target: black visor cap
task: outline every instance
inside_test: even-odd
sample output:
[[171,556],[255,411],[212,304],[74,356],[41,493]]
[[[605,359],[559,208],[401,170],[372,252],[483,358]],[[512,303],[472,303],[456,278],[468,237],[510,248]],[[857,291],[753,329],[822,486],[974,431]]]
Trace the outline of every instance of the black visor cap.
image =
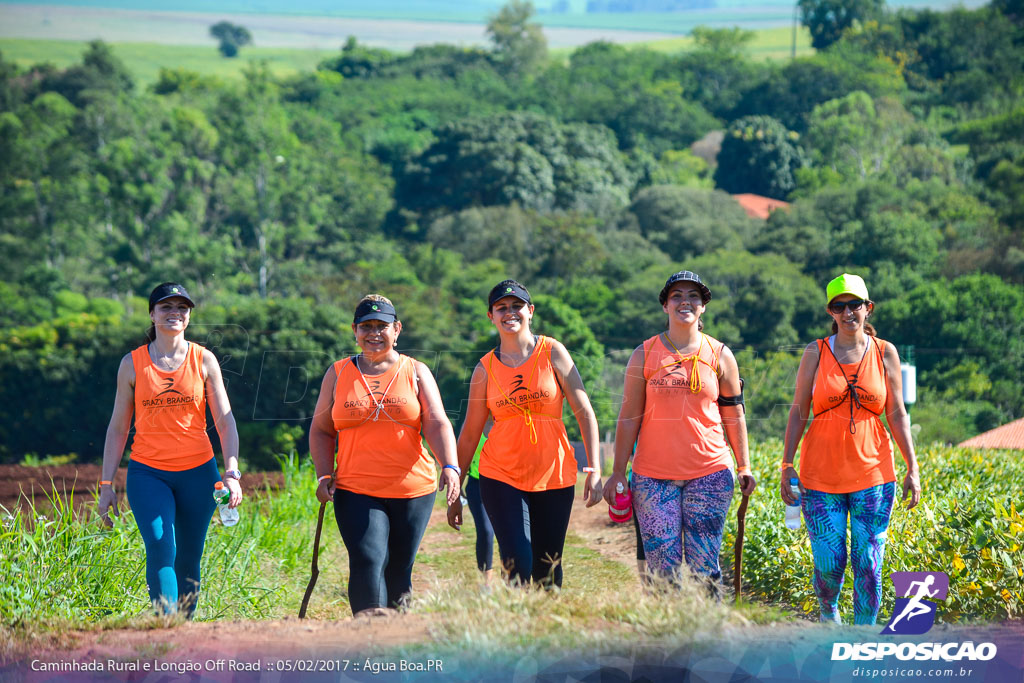
[[488,297],[488,309],[492,308],[494,303],[503,298],[509,296],[517,298],[527,303],[531,303],[531,298],[527,289],[517,282],[511,281],[505,281],[495,286],[491,291]]
[[159,285],[151,292],[149,299],[149,310],[152,311],[157,303],[170,298],[176,297],[180,297],[186,300],[191,307],[195,307],[194,301],[183,286],[177,283],[166,282]]
[[353,322],[355,324],[370,320],[377,320],[389,323],[397,321],[397,317],[395,309],[391,304],[381,301],[368,300],[360,303],[355,310]]

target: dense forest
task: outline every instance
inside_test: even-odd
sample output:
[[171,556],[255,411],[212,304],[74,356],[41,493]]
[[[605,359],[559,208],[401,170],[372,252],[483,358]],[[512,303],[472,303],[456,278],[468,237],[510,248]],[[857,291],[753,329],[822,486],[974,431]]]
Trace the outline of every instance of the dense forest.
[[[1009,0],[974,10],[898,10],[870,2],[802,0],[800,9],[818,48],[813,56],[778,62],[756,62],[745,54],[745,31],[697,29],[694,49],[677,55],[598,42],[551,59],[528,3],[512,2],[491,19],[488,49],[431,44],[401,55],[349,41],[314,72],[279,80],[256,64],[239,83],[168,68],[144,91],[105,43],[93,42],[78,64],[62,70],[43,64],[22,68],[0,59],[0,463],[70,453],[85,461],[100,458],[119,358],[140,342],[148,323],[145,295],[160,281],[181,280],[198,299],[189,337],[212,348],[222,361],[248,467],[273,467],[273,453],[305,449],[304,435],[325,367],[355,348],[349,328],[354,302],[370,291],[392,297],[405,324],[400,348],[434,368],[451,418],[459,424],[471,367],[496,338],[485,314],[487,290],[505,276],[521,280],[536,296],[538,331],[560,338],[574,355],[597,407],[603,434],[613,429],[622,368],[630,350],[665,324],[656,296],[667,275],[683,267],[699,272],[714,291],[705,329],[735,349],[747,384],[749,423],[755,438],[781,437],[802,346],[827,332],[823,285],[843,270],[863,274],[877,304],[874,319],[880,334],[914,356],[920,389],[912,414],[919,440],[958,441],[1024,413],[1024,14]],[[764,220],[750,218],[729,193],[757,193],[792,203]]]

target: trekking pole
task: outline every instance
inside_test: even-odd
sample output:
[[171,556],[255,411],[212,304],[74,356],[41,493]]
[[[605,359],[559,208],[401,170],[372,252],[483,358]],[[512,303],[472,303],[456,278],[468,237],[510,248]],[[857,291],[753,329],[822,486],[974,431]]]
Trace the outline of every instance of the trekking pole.
[[749,500],[749,495],[744,494],[737,513],[737,533],[734,554],[734,588],[735,600],[738,605],[741,596],[742,582],[741,576],[742,566],[742,551],[744,538],[745,524],[745,517]]
[[298,615],[299,619],[304,619],[310,597],[317,581],[319,573],[318,562],[318,554],[326,503],[322,501],[319,511],[318,520],[314,538],[310,580],[306,588],[305,592]]

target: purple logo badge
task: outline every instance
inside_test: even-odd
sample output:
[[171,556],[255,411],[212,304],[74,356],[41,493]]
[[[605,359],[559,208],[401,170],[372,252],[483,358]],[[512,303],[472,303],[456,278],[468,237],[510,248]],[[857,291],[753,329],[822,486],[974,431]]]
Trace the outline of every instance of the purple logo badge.
[[892,617],[881,633],[886,634],[916,635],[925,633],[934,625],[936,613],[936,600],[945,600],[948,594],[949,582],[948,576],[941,572],[893,572],[891,576],[897,597]]

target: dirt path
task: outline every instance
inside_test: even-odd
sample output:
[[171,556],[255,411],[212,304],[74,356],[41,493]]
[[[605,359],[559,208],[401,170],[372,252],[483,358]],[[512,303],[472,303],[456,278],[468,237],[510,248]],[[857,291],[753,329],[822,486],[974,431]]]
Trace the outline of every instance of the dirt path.
[[[190,662],[221,658],[247,660],[270,655],[297,658],[314,656],[320,653],[337,656],[339,652],[367,652],[428,641],[430,637],[429,615],[394,613],[386,616],[299,620],[295,618],[261,621],[187,623],[167,628],[142,629],[80,630],[63,634],[58,645],[41,643],[31,648],[33,658],[85,661],[113,659],[131,660],[155,656],[162,661]],[[570,530],[608,559],[635,566],[633,530],[630,524],[612,525],[603,504],[587,510],[578,498],[571,517]],[[437,507],[433,512],[421,549],[421,554],[438,556],[447,552],[472,553],[472,547],[465,547],[472,536],[461,538],[447,531],[445,511]],[[459,577],[444,578],[427,562],[416,564],[413,578],[415,592],[436,589],[438,580],[458,581]],[[32,483],[42,485],[41,478],[73,481],[73,467],[68,471],[50,467],[46,474],[35,472]],[[95,482],[95,474],[80,465],[77,481]],[[322,600],[329,587],[318,585],[313,601]],[[20,471],[22,485],[29,481]],[[472,534],[468,525],[462,532]]]

